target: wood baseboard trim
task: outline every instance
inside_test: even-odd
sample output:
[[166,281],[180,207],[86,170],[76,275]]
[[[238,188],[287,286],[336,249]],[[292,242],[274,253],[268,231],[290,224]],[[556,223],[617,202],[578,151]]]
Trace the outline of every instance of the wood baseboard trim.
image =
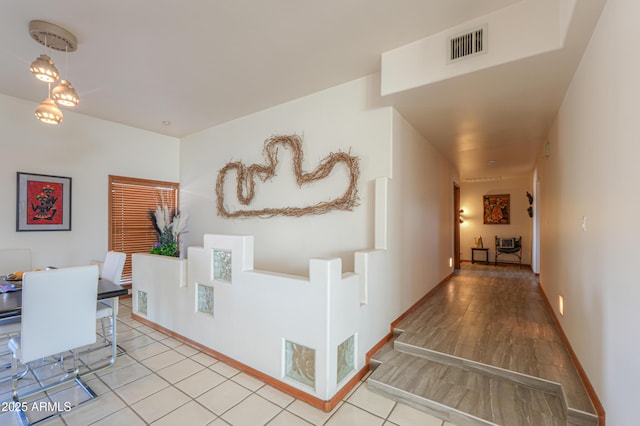
[[415,310],[437,291],[441,287],[454,276],[455,272],[452,272],[441,281],[416,302],[411,306],[402,314],[395,320],[390,324],[390,331],[392,335],[395,328],[400,322],[406,318],[409,314]]
[[491,267],[492,266],[520,266],[522,268],[533,271],[532,270],[532,268],[530,264],[526,264],[524,263],[520,264],[516,262],[505,262],[499,261],[496,265],[495,262],[490,262]]
[[374,354],[379,350],[388,342],[393,338],[393,333],[391,332],[386,335],[375,345],[366,353],[366,363],[369,367],[370,365],[370,361]]
[[485,261],[480,261],[476,260],[475,262],[472,262],[472,260],[461,259],[461,263],[473,263],[481,265],[497,266],[514,266],[519,265],[528,269],[532,270],[532,268],[530,264],[526,264],[524,263],[520,264],[516,262],[504,262],[500,261],[495,265],[495,261],[490,261],[487,263],[483,262]]
[[593,404],[599,420],[598,421],[599,426],[605,426],[606,422],[606,417],[604,408],[597,394],[586,373],[572,347],[554,311],[545,291],[540,282],[538,288],[542,295],[548,310],[550,312],[556,327],[575,367],[582,382]]
[[308,394],[288,384],[278,380],[249,366],[188,338],[172,331],[149,320],[132,313],[131,317],[136,320],[177,340],[192,347],[252,376],[277,389],[295,398],[303,401],[314,407],[327,412],[332,411],[345,395],[347,395],[369,371],[369,358],[367,358],[365,365],[356,373],[357,374],[339,390],[334,397],[326,401]]
[[386,335],[366,353],[365,364],[331,399],[326,401],[308,394],[286,383],[280,381],[251,367],[210,348],[166,328],[136,314],[131,314],[132,318],[181,342],[188,345],[260,380],[269,385],[295,398],[303,401],[314,407],[327,412],[332,411],[343,398],[366,376],[370,369],[370,359],[381,347],[393,338],[393,328],[399,323],[452,277],[454,273],[452,272],[396,319],[390,326],[390,332]]
[[435,286],[397,318],[390,324],[390,332],[386,335],[366,353],[366,364],[370,366],[370,361],[374,354],[393,338],[394,334],[394,330],[399,323],[415,310],[430,297],[452,277],[456,273],[451,273]]

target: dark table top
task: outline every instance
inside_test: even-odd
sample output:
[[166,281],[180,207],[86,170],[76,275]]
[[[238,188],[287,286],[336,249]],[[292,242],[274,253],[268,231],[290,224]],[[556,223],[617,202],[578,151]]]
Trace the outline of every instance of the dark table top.
[[[21,314],[21,308],[22,294],[21,290],[4,293],[0,293],[0,319],[18,316]],[[98,291],[97,300],[107,299],[120,296],[127,295],[129,290],[111,281],[101,278],[98,282]],[[11,282],[0,278],[0,284],[16,284],[16,282]]]

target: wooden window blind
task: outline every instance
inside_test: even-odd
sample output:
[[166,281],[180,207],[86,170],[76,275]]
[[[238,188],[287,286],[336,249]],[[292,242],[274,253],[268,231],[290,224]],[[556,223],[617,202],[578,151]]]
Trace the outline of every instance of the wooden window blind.
[[157,235],[150,218],[150,212],[155,210],[157,206],[166,204],[170,209],[172,213],[176,212],[178,205],[179,187],[178,183],[141,179],[118,176],[109,176],[109,250],[127,253],[121,283],[128,284],[132,282],[132,275],[131,254],[140,252],[149,253],[150,249],[157,240]]

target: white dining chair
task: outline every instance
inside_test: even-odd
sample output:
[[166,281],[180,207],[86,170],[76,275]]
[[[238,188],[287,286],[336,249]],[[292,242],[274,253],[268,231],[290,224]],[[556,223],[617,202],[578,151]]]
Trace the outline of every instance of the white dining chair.
[[[13,399],[18,402],[18,363],[24,364],[50,356],[60,354],[69,351],[73,351],[73,378],[94,398],[95,394],[80,380],[76,352],[71,350],[95,343],[96,335],[95,303],[97,298],[98,276],[98,267],[94,265],[24,273],[23,279],[22,294],[21,325],[20,335],[10,339],[8,345],[12,355],[12,383]],[[41,392],[64,382],[57,382],[38,388],[36,392]]]
[[[102,268],[101,277],[117,284],[120,284],[122,274],[126,258],[126,254],[121,252],[109,251],[106,256]],[[118,299],[114,298],[97,302],[96,311],[96,319],[101,320],[102,335],[104,344],[108,344],[104,322],[104,318],[113,318],[113,315],[118,313]],[[113,334],[113,325],[111,322],[111,330]]]

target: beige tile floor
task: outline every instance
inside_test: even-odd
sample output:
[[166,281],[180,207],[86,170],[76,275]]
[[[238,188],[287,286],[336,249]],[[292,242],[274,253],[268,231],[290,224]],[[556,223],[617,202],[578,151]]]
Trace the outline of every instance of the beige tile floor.
[[[115,365],[103,371],[85,375],[85,380],[98,395],[96,399],[86,401],[86,396],[75,384],[60,388],[27,400],[29,404],[40,401],[55,402],[71,402],[74,406],[70,411],[53,414],[45,410],[29,412],[30,420],[41,425],[124,425],[128,426],[143,425],[235,425],[240,426],[267,425],[274,426],[317,425],[454,426],[425,413],[370,392],[365,382],[360,382],[330,413],[326,413],[275,389],[259,380],[145,325],[130,318],[131,299],[121,301],[118,319],[118,343],[126,350],[126,354],[119,356]],[[0,412],[0,425],[7,426],[17,425],[17,415],[12,412]],[[0,383],[0,399],[10,399],[10,385]],[[51,372],[51,366],[40,368]],[[22,386],[28,385],[27,378]]]

